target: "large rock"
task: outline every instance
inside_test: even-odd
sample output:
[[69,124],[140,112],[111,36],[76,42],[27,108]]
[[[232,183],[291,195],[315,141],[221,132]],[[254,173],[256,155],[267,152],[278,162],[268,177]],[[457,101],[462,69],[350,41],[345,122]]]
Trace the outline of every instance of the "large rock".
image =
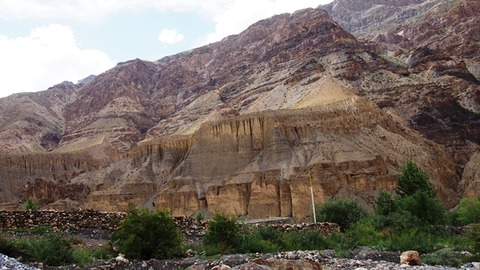
[[404,265],[420,265],[421,263],[421,259],[419,253],[416,251],[404,251],[400,256],[400,264]]

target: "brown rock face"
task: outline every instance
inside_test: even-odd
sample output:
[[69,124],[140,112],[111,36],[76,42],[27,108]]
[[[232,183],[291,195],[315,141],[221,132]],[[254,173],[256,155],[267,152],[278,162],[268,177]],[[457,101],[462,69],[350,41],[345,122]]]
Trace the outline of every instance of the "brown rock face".
[[[404,14],[405,24],[419,22],[419,16],[435,18],[438,1],[346,1],[336,1],[326,9],[337,19],[341,11],[366,14],[358,21],[350,21],[351,25],[372,33],[371,25],[378,23],[385,26],[380,44],[358,40],[320,9],[307,9],[262,20],[238,35],[228,37],[222,41],[153,62],[134,60],[119,64],[105,73],[76,85],[64,83],[37,94],[19,94],[0,100],[0,137],[4,152],[0,158],[0,203],[4,207],[18,206],[24,198],[32,195],[51,208],[75,206],[112,211],[128,209],[129,204],[170,210],[173,215],[192,215],[199,211],[210,213],[224,212],[249,218],[288,216],[300,219],[310,215],[310,174],[312,179],[315,201],[319,204],[331,197],[357,197],[366,207],[370,207],[379,189],[394,189],[399,167],[410,158],[426,170],[445,205],[453,207],[460,197],[479,194],[477,162],[480,140],[480,83],[472,73],[477,53],[467,59],[465,49],[453,54],[413,40],[406,28],[401,35],[385,22],[399,22],[398,14]],[[447,14],[458,14],[454,6],[447,10]],[[381,17],[375,10],[389,11]],[[453,23],[444,25],[448,31]],[[394,46],[388,42],[401,42]]]
[[[330,14],[348,29],[349,20],[353,20],[356,28],[351,30],[357,37],[375,40],[384,46],[382,57],[392,65],[400,68],[391,71],[398,74],[403,73],[407,78],[393,78],[390,72],[373,72],[356,82],[362,93],[383,108],[393,108],[408,120],[411,127],[419,131],[428,138],[446,146],[449,153],[456,162],[458,174],[463,174],[465,164],[471,160],[478,154],[480,133],[479,127],[480,119],[479,72],[478,35],[473,34],[479,31],[480,2],[467,0],[449,2],[439,1],[394,1],[378,1],[374,0],[364,1],[364,6],[355,9],[354,1],[345,1],[339,0],[326,7]],[[474,184],[463,183],[458,188],[459,193],[468,196],[479,193]],[[469,170],[468,179],[474,181]],[[398,9],[398,5],[406,7]]]
[[437,187],[445,201],[454,204],[454,191],[444,184],[455,175],[452,162],[448,162],[443,148],[422,138],[404,127],[367,100],[354,97],[327,106],[251,114],[204,124],[187,140],[175,139],[146,143],[127,157],[101,170],[76,177],[71,183],[92,183],[91,179],[105,179],[103,183],[88,187],[95,192],[87,196],[84,208],[94,207],[102,210],[127,209],[129,201],[140,204],[145,202],[146,206],[167,209],[174,215],[191,215],[200,210],[215,213],[224,212],[234,215],[255,218],[282,216],[291,216],[297,219],[310,215],[310,191],[308,173],[312,173],[315,201],[320,204],[329,197],[355,195],[366,205],[373,203],[376,190],[395,188],[398,166],[410,158],[423,165],[435,179],[439,179]]

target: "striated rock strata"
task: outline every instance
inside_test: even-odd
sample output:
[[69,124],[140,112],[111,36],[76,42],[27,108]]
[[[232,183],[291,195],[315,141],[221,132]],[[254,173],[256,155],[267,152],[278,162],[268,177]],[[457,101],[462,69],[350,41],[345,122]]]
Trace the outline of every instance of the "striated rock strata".
[[449,185],[455,176],[454,163],[449,162],[443,147],[425,139],[406,128],[369,101],[355,97],[350,99],[324,106],[305,109],[273,111],[235,117],[231,119],[203,124],[191,138],[166,140],[155,143],[145,143],[129,156],[106,168],[73,178],[71,184],[82,184],[91,183],[94,177],[105,181],[89,187],[93,192],[88,195],[82,207],[94,207],[102,210],[127,209],[129,201],[147,206],[168,209],[174,215],[192,215],[198,211],[219,212],[250,218],[289,216],[300,219],[311,214],[309,173],[312,179],[316,203],[320,204],[326,199],[337,196],[357,196],[366,207],[373,202],[377,189],[394,189],[399,166],[410,158],[421,164],[436,181],[435,185],[445,202],[451,205],[455,203],[454,185]]

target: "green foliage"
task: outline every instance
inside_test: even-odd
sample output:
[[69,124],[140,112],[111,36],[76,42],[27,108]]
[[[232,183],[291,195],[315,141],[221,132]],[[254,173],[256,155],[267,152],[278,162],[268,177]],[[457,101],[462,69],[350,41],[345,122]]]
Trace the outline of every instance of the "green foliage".
[[457,252],[456,252],[451,248],[444,248],[434,252],[426,254],[422,256],[422,262],[429,265],[439,265],[446,266],[459,267],[467,257],[467,256],[461,253]]
[[474,199],[466,198],[461,200],[457,208],[453,212],[449,213],[449,224],[456,225],[466,225],[474,223],[480,223],[480,198]]
[[421,191],[425,192],[428,196],[433,197],[437,196],[432,186],[426,173],[413,162],[409,160],[406,165],[401,169],[401,173],[398,179],[397,192],[398,196],[404,197],[414,195],[417,191]]
[[74,263],[80,266],[85,266],[94,264],[98,262],[102,262],[112,258],[117,254],[108,246],[103,246],[92,250],[88,249],[84,247],[76,248],[78,249],[73,250],[72,255],[73,263]]
[[470,230],[469,228],[468,235],[468,240],[471,244],[472,250],[474,252],[478,254],[476,255],[480,255],[480,224],[474,224]]
[[344,231],[352,224],[356,222],[362,218],[366,213],[357,201],[353,199],[332,199],[327,201],[322,205],[318,209],[317,216],[320,221],[327,222],[331,222],[335,223],[339,225],[342,231]]
[[357,245],[353,239],[351,237],[344,233],[335,232],[327,236],[326,238],[326,242],[328,249],[334,249],[340,256],[344,256],[351,250],[358,246]]
[[204,215],[200,212],[196,214],[195,218],[198,223],[202,222],[204,219]]
[[387,192],[383,190],[382,189],[379,193],[375,203],[375,211],[377,214],[384,215],[388,215],[395,212],[396,210],[395,202],[391,195]]
[[109,245],[105,246],[101,246],[91,251],[91,256],[95,258],[96,261],[103,261],[108,260],[115,257],[118,254],[112,249],[113,248]]
[[350,240],[352,242],[350,248],[361,246],[373,246],[377,245],[382,236],[380,232],[376,230],[374,224],[374,220],[370,217],[366,217],[351,225],[349,229],[346,233],[346,235]]
[[113,233],[111,239],[114,244],[118,246],[120,252],[130,259],[149,259],[153,258],[160,259],[164,259],[171,258],[177,255],[181,254],[181,246],[182,238],[180,233],[176,227],[175,223],[169,214],[163,211],[151,212],[148,209],[138,210],[133,209],[130,213],[126,220],[123,221],[119,230]]
[[420,221],[426,224],[443,224],[445,215],[445,211],[436,197],[433,197],[423,191],[417,191],[412,195],[402,197],[396,200],[396,208],[403,211],[408,212],[415,217]]
[[87,248],[82,247],[75,249],[72,253],[72,259],[74,262],[80,266],[84,266],[95,263],[96,262],[95,258],[91,255],[91,253]]
[[251,233],[245,225],[240,231],[239,243],[236,249],[237,252],[246,253],[251,253],[258,252],[262,253],[275,252],[281,250],[279,244],[281,240],[281,233],[276,231],[271,228],[265,227],[260,227],[252,228]]
[[240,237],[239,232],[239,226],[235,219],[227,216],[223,214],[216,214],[212,219],[208,225],[204,239],[204,243],[207,245],[214,245],[218,246],[222,253],[226,253],[234,249],[236,246]]
[[398,230],[394,231],[386,236],[379,244],[379,246],[385,249],[393,251],[397,251],[414,250],[424,253],[430,252],[434,251],[437,247],[434,235],[428,232],[421,229],[414,228],[412,229]]
[[309,230],[304,232],[285,232],[283,235],[283,250],[321,250],[327,248],[327,243],[323,235],[317,231],[313,230]]
[[4,237],[0,234],[0,253],[1,253],[8,256],[13,256],[20,253],[20,249],[19,251],[18,248],[16,248],[13,241]]
[[34,198],[32,197],[30,197],[23,203],[22,208],[25,211],[36,211],[40,209],[38,201]]
[[60,234],[56,233],[47,233],[40,237],[20,240],[18,244],[23,251],[24,249],[26,254],[25,258],[27,262],[42,262],[47,265],[54,266],[62,265],[70,263],[73,261],[72,253],[73,251],[70,239]]

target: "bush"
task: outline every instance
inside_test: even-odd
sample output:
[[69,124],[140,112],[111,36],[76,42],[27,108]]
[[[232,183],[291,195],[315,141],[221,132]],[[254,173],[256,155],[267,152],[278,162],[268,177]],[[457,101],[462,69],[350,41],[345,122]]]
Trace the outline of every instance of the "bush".
[[423,191],[418,191],[411,195],[400,198],[396,201],[396,207],[400,210],[408,212],[415,217],[420,221],[426,224],[442,224],[444,221],[445,211],[436,197],[432,197],[427,193]]
[[25,211],[36,211],[40,209],[38,202],[35,198],[31,197],[30,197],[23,203],[22,208]]
[[25,250],[26,255],[25,259],[29,262],[42,262],[47,265],[54,266],[62,265],[67,264],[73,262],[72,251],[73,253],[72,245],[69,239],[61,234],[55,233],[47,233],[40,237],[21,240],[19,243],[21,249]]
[[223,214],[216,214],[212,219],[208,225],[204,239],[204,243],[207,245],[213,245],[217,246],[222,253],[226,253],[235,249],[238,243],[239,239],[239,226],[234,218],[230,218]]
[[195,219],[197,222],[197,223],[201,223],[204,219],[204,215],[200,212],[196,214]]
[[240,230],[239,243],[236,249],[236,252],[243,253],[253,253],[257,252],[262,253],[275,252],[280,250],[280,246],[278,244],[281,240],[281,233],[277,232],[271,228],[265,227],[259,227],[253,228],[250,233],[246,226]]
[[282,237],[283,243],[283,250],[321,250],[327,248],[327,242],[325,238],[322,234],[317,231],[313,230],[310,230],[302,232],[285,232]]
[[181,249],[182,237],[173,220],[169,214],[163,211],[151,212],[148,209],[138,210],[133,209],[128,216],[122,223],[118,231],[113,233],[111,239],[113,242],[126,257],[132,259],[149,259],[153,258],[160,259],[167,259],[181,254]]
[[21,252],[15,246],[13,241],[2,236],[1,237],[1,232],[0,234],[0,253],[11,257],[17,257]]
[[75,249],[72,253],[72,260],[77,264],[80,266],[84,266],[95,263],[97,261],[96,260],[92,255],[90,251],[87,248],[82,247]]
[[422,256],[422,262],[428,265],[440,265],[445,266],[460,267],[463,262],[467,257],[467,256],[459,252],[457,252],[450,248],[444,248],[439,250],[432,253],[429,253]]
[[401,173],[398,179],[398,183],[396,192],[399,196],[404,197],[414,195],[417,191],[421,191],[425,192],[428,196],[433,197],[437,196],[432,186],[426,173],[421,169],[412,161],[408,161],[406,165],[401,169]]
[[466,225],[474,223],[480,223],[480,198],[474,199],[468,198],[466,198],[461,200],[457,208],[457,209],[453,212],[457,214],[456,218],[457,220],[457,225]]
[[471,242],[472,250],[474,252],[478,254],[476,255],[480,255],[480,224],[476,224],[469,229],[468,234],[468,241]]
[[112,258],[116,256],[116,253],[108,246],[102,246],[92,250],[88,249],[84,247],[80,247],[72,251],[73,264],[74,263],[80,266],[85,266],[97,263],[98,262],[102,262]]
[[405,229],[403,230],[395,230],[390,235],[386,235],[385,239],[379,242],[379,246],[388,250],[395,251],[415,250],[422,253],[426,253],[434,251],[437,247],[435,236],[427,231],[420,229]]
[[331,222],[335,223],[339,225],[342,231],[344,231],[352,224],[356,222],[366,215],[366,213],[355,199],[332,199],[327,201],[322,205],[318,209],[317,217],[318,217],[320,221],[327,222]]
[[375,229],[374,223],[374,219],[368,216],[353,224],[350,227],[346,233],[347,237],[351,239],[352,243],[352,247],[361,246],[373,246],[377,245],[379,241],[382,236],[382,234]]
[[379,192],[379,193],[375,203],[375,213],[382,215],[388,215],[395,212],[396,210],[395,201],[390,194],[383,190]]

